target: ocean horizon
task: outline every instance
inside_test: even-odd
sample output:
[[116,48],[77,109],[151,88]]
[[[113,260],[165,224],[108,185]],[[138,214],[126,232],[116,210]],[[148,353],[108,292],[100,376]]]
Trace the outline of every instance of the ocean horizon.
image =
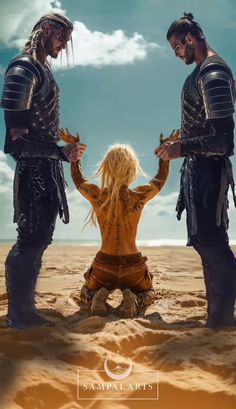
[[[186,246],[187,240],[183,239],[151,239],[147,240],[136,240],[137,246],[144,247],[149,247],[172,246]],[[73,239],[54,239],[52,244],[59,245],[83,246],[98,246],[101,244],[101,240],[85,239],[81,240]],[[16,241],[16,239],[0,239],[0,245],[3,244],[14,244]],[[230,240],[230,245],[236,245],[236,240]]]

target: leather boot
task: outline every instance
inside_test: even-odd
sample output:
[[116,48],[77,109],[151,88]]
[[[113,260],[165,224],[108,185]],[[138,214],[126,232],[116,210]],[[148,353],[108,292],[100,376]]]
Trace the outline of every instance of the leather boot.
[[234,308],[236,293],[236,262],[233,254],[228,245],[219,245],[215,246],[196,246],[195,248],[201,256],[202,260],[203,269],[206,288],[206,293],[208,305],[208,318],[207,316],[206,326],[213,329],[221,328],[222,327],[235,325],[234,316]]
[[21,329],[26,329],[32,326],[37,326],[49,324],[49,321],[37,313],[34,302],[34,293],[38,272],[32,266],[26,264],[16,244],[10,252],[6,260],[5,267],[6,281],[6,285],[8,296],[8,312],[7,316],[8,320],[8,326],[12,328]]

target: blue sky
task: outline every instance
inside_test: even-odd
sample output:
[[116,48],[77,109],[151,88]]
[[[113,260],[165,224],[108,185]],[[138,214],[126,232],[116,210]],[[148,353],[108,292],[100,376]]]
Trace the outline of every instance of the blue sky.
[[[41,15],[50,10],[58,11],[66,14],[76,24],[73,35],[74,53],[74,63],[71,57],[69,69],[65,60],[51,61],[55,76],[61,91],[61,127],[67,127],[73,132],[79,131],[82,139],[88,146],[86,155],[83,161],[84,172],[87,177],[93,174],[96,163],[100,160],[108,145],[117,142],[129,142],[138,153],[143,169],[152,177],[158,164],[153,152],[158,143],[159,133],[168,134],[171,130],[180,126],[180,95],[183,82],[194,66],[186,67],[182,61],[176,59],[166,40],[166,31],[173,20],[181,16],[184,11],[191,11],[201,25],[209,43],[230,66],[236,76],[235,42],[236,34],[236,7],[235,0],[118,0],[66,0],[50,2],[49,0],[7,0],[0,0],[1,10],[0,43],[0,84],[2,88],[4,71],[9,61],[18,53],[31,31],[32,27]],[[186,239],[185,216],[181,222],[177,222],[175,216],[175,206],[179,184],[179,171],[182,160],[176,160],[171,163],[170,176],[160,195],[146,206],[140,225],[138,238],[141,240]],[[83,222],[89,209],[89,205],[74,188],[70,180],[69,165],[65,164],[65,172],[69,187],[67,192],[72,222],[66,226],[58,219],[55,235],[57,239],[95,239],[99,237],[98,232],[87,226],[83,231]],[[2,111],[0,117],[0,207],[1,211],[0,226],[0,238],[14,238],[16,226],[12,224],[12,186],[14,162],[3,154],[3,147],[5,131]],[[230,200],[230,238],[236,240],[236,213]],[[233,168],[236,176],[236,159],[232,158]],[[142,184],[145,179],[139,179]]]

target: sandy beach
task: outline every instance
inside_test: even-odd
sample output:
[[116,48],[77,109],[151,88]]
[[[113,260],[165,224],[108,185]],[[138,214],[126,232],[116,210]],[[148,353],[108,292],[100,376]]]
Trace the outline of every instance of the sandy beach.
[[[77,409],[81,408],[144,409],[158,408],[163,409],[177,408],[230,409],[236,408],[236,328],[226,328],[215,332],[205,328],[206,308],[205,290],[199,257],[192,248],[182,247],[145,247],[140,250],[147,256],[150,270],[154,275],[154,286],[156,290],[156,302],[144,312],[134,319],[120,319],[115,312],[115,307],[121,302],[121,292],[115,291],[109,298],[109,312],[107,317],[91,316],[86,308],[78,302],[79,292],[83,282],[83,274],[89,266],[98,248],[92,247],[52,245],[45,253],[43,266],[38,283],[36,296],[38,310],[53,322],[55,326],[31,329],[26,331],[8,329],[5,324],[7,301],[4,279],[4,261],[10,245],[1,245],[0,252],[1,269],[0,274],[0,409]],[[103,371],[106,360],[115,374],[118,367],[123,368],[123,372],[132,364],[132,372],[122,382],[113,380]]]

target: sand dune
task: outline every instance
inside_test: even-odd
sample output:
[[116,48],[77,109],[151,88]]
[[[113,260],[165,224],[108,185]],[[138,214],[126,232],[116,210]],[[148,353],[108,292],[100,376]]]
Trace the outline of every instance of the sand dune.
[[[199,258],[191,248],[142,248],[143,253],[147,256],[150,269],[154,275],[154,285],[156,289],[156,303],[135,319],[120,319],[114,312],[121,299],[120,291],[115,291],[109,298],[109,313],[107,317],[91,317],[87,309],[78,303],[79,289],[83,282],[83,274],[90,264],[97,249],[90,247],[64,246],[51,246],[45,255],[43,267],[37,289],[37,303],[39,310],[55,323],[54,327],[35,328],[27,331],[19,331],[6,328],[5,322],[7,302],[4,280],[3,261],[10,247],[1,245],[0,252],[1,265],[0,276],[0,380],[0,408],[9,409],[58,409],[101,408],[124,409],[179,408],[230,409],[236,407],[236,329],[228,328],[218,331],[205,329],[206,305],[204,286]],[[121,385],[108,378],[104,371],[104,363],[107,357],[113,362],[119,357],[122,368],[126,368],[129,356],[133,365],[131,374],[123,382],[124,390],[94,390],[84,391],[80,388],[87,381],[86,385]],[[152,383],[152,391],[148,394],[146,390],[134,390],[134,385],[142,385]],[[159,399],[155,401],[156,391],[159,395]],[[132,389],[126,389],[127,385],[132,385]],[[153,396],[153,400],[144,400]],[[91,400],[83,400],[86,396]],[[113,400],[106,400],[107,396]]]

